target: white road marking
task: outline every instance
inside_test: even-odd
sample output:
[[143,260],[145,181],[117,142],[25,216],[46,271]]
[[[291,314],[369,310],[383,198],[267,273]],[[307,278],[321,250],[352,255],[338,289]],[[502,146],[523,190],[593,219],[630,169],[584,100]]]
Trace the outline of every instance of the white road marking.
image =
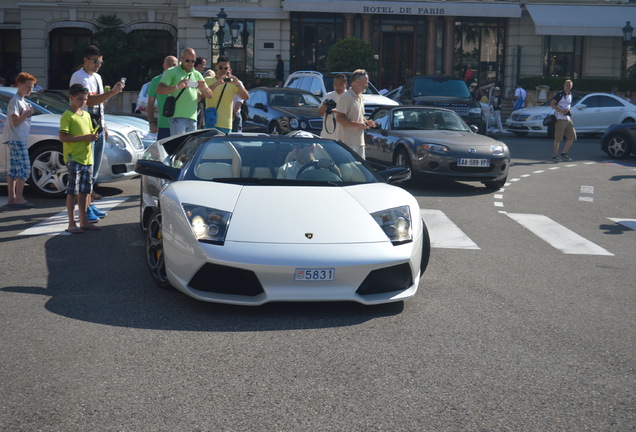
[[594,200],[593,196],[594,194],[594,188],[593,186],[589,186],[581,185],[580,190],[579,201],[588,202],[593,202]]
[[[71,235],[70,233],[64,232],[68,225],[68,218],[67,213],[65,210],[27,229],[18,235]],[[95,202],[97,208],[102,211],[107,212],[128,199],[128,197],[123,197],[119,198],[105,198]],[[77,211],[76,209],[75,219],[78,220]]]
[[613,256],[614,254],[595,244],[567,228],[544,215],[532,214],[506,213],[508,216],[555,248],[566,254],[595,255],[600,255]]
[[636,230],[636,219],[618,218],[608,218],[608,219],[620,224],[632,230]]
[[479,250],[480,248],[456,225],[440,210],[426,209],[421,209],[421,215],[425,222],[428,228],[432,247],[441,248],[464,249]]

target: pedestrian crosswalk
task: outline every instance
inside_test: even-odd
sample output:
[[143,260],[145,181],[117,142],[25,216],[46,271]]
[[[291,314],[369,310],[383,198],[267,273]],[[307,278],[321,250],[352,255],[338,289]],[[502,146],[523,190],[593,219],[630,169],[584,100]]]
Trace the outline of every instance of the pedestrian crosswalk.
[[[510,213],[502,211],[498,214],[503,214],[545,242],[552,247],[565,254],[610,256],[614,254],[559,223],[544,215],[538,214]],[[448,249],[481,250],[480,246],[475,243],[451,218],[442,211],[437,209],[421,209],[421,217],[425,222],[429,231],[432,248]],[[65,210],[19,233],[24,236],[51,235],[68,235],[65,231],[68,222]],[[109,211],[127,200],[126,196],[121,198],[110,198],[99,201],[98,206],[102,211]],[[636,231],[636,219],[622,218],[606,218],[629,231]]]

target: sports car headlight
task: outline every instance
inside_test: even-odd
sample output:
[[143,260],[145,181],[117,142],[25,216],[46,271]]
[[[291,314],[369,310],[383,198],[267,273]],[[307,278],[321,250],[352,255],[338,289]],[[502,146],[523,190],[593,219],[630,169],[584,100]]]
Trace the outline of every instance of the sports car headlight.
[[499,156],[504,154],[506,150],[506,146],[502,144],[494,144],[496,145],[492,145],[491,148],[490,148],[493,155]]
[[297,119],[295,118],[291,118],[290,121],[290,126],[295,129],[298,129],[299,125],[299,123]]
[[193,232],[198,241],[215,244],[223,245],[231,217],[231,213],[226,211],[189,204],[182,204],[182,207],[189,222]]
[[481,106],[479,107],[474,107],[469,109],[469,113],[472,114],[481,114],[482,110]]
[[438,153],[442,154],[451,152],[449,148],[443,145],[426,143],[421,146],[424,150],[434,153]]
[[371,214],[374,219],[380,226],[393,244],[396,245],[412,241],[412,228],[410,210],[409,206],[401,206],[377,212]]
[[118,147],[122,149],[126,149],[126,143],[124,139],[114,133],[110,132],[107,141],[107,143],[110,149],[111,148]]

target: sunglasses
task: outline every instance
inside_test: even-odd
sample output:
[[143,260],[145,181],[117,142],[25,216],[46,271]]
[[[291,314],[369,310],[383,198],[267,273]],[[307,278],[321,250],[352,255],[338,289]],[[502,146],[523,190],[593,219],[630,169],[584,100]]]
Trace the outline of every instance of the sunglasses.
[[186,63],[194,63],[197,61],[194,59],[184,59],[182,60]]
[[101,65],[105,62],[103,61],[102,61],[94,59],[89,59],[90,61],[96,65],[100,66]]
[[218,66],[217,68],[220,70],[228,70],[229,68],[229,66]]

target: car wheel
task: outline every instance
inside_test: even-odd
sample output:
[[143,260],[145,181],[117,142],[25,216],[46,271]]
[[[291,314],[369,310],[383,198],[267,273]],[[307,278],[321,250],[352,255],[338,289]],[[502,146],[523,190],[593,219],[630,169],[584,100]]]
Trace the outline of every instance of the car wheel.
[[429,263],[431,247],[430,242],[430,236],[426,225],[422,219],[422,233],[423,237],[422,248],[422,255],[420,265],[420,276],[422,276],[426,269]]
[[287,120],[283,118],[282,118],[277,121],[272,122],[269,128],[269,132],[270,134],[279,135],[284,135],[290,132],[291,130],[290,128]]
[[157,209],[153,214],[148,225],[146,233],[146,247],[147,265],[153,280],[160,287],[164,289],[170,289],[171,287],[166,275],[162,230],[162,217],[161,210]]
[[528,132],[512,132],[516,135],[514,136],[521,137],[526,137],[528,134]]
[[411,159],[410,156],[406,150],[402,148],[399,148],[394,157],[394,165],[397,166],[412,169]]
[[622,123],[624,124],[627,123],[632,123],[636,122],[636,120],[632,118],[627,118],[625,119],[624,119]]
[[611,158],[619,159],[623,159],[628,157],[631,152],[631,147],[630,143],[626,140],[624,136],[619,134],[610,134],[606,140],[607,146],[607,152]]
[[37,146],[30,151],[31,169],[31,180],[30,184],[40,195],[53,198],[62,196],[66,193],[66,189],[68,181],[68,170],[63,159],[62,143],[49,143]]
[[503,188],[507,180],[507,177],[506,177],[502,179],[497,181],[484,181],[483,183],[487,189],[498,189]]

